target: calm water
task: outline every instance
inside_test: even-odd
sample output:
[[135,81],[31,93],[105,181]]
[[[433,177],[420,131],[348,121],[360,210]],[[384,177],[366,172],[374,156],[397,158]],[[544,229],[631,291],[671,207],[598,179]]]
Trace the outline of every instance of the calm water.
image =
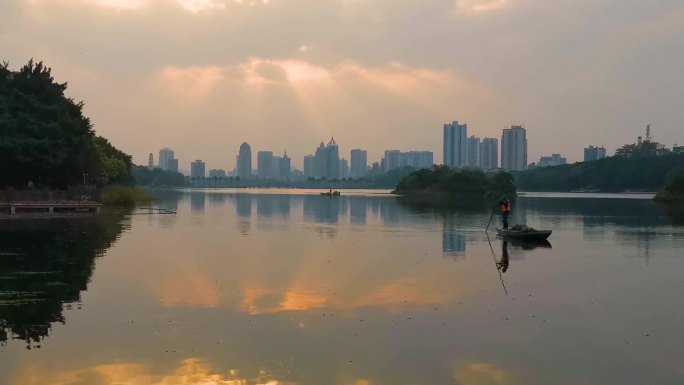
[[[426,210],[400,204],[394,197],[361,193],[333,198],[276,191],[244,193],[214,192],[167,192],[157,206],[177,211],[177,215],[145,215],[141,212],[108,214],[88,219],[0,220],[0,384],[29,385],[314,384],[318,385],[423,384],[684,384],[684,214],[660,209],[648,200],[524,196],[515,201],[512,222],[555,230],[548,245],[508,244],[484,232],[490,208]],[[508,267],[501,264],[504,253],[508,254]]]

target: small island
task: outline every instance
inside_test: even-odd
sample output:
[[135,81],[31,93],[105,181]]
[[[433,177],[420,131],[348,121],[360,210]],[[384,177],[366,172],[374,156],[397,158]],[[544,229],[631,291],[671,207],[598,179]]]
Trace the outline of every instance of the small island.
[[472,203],[498,199],[502,195],[509,195],[514,198],[516,192],[515,179],[511,174],[503,171],[489,174],[479,170],[461,169],[454,169],[447,166],[435,166],[431,169],[425,169],[413,172],[400,181],[393,193],[399,195],[408,200],[418,202],[438,204],[455,201]]
[[672,204],[684,204],[684,170],[678,170],[671,175],[668,179],[668,181],[664,189],[654,196],[654,200],[661,203]]

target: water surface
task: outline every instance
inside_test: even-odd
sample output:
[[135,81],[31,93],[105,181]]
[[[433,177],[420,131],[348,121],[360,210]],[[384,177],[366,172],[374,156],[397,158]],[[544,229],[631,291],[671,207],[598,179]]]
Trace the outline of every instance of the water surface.
[[684,290],[684,224],[680,212],[660,208],[647,200],[592,197],[523,196],[515,200],[511,222],[555,230],[547,245],[508,243],[484,232],[492,208],[429,209],[409,207],[390,195],[359,192],[336,198],[321,197],[312,191],[166,191],[157,205],[178,214],[110,213],[90,219],[0,220],[0,384],[22,385],[29,384],[251,384],[674,384],[683,382],[684,316],[681,294]]

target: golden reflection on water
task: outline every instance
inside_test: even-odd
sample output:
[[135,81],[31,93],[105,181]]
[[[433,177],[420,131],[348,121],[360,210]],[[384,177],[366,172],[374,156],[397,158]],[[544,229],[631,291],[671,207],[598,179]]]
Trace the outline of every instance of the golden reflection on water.
[[515,383],[511,375],[507,372],[488,363],[473,363],[457,366],[454,370],[454,378],[462,385],[506,385]]
[[265,370],[261,370],[250,378],[243,375],[236,369],[231,369],[224,373],[220,373],[210,364],[198,358],[189,358],[181,361],[175,369],[169,374],[162,374],[154,373],[152,366],[136,363],[117,363],[96,365],[91,367],[77,369],[52,371],[46,369],[33,366],[26,368],[12,380],[12,385],[172,385],[295,385],[295,382],[283,382],[274,378]]

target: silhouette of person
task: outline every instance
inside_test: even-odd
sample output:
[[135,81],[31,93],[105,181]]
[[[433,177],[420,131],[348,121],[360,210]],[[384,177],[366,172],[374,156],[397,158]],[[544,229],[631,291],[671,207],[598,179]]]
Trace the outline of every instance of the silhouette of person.
[[505,194],[504,197],[503,195],[498,203],[498,205],[501,213],[503,225],[503,229],[508,229],[508,219],[510,212],[512,208],[511,203]]
[[502,245],[502,256],[500,261],[496,263],[498,269],[503,273],[504,273],[508,270],[509,264],[508,244],[508,240],[503,240]]

